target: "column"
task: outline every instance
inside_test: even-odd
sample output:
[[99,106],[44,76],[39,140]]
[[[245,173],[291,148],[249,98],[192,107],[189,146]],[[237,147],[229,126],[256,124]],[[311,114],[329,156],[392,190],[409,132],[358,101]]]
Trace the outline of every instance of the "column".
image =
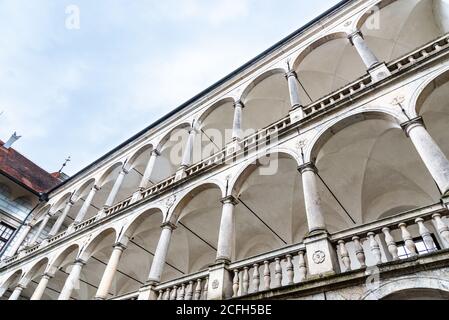
[[69,300],[73,290],[75,286],[79,281],[80,274],[83,266],[86,265],[84,261],[78,259],[74,263],[71,271],[68,277],[67,278],[63,288],[58,298],[58,300]]
[[123,182],[125,177],[128,173],[128,171],[124,169],[122,169],[119,174],[111,190],[105,203],[105,206],[109,207],[113,205],[117,195]]
[[64,209],[61,215],[60,215],[55,223],[52,228],[49,234],[49,237],[52,237],[56,235],[59,231],[68,214],[72,207],[73,207],[74,203],[72,200],[69,200]]
[[34,236],[31,242],[31,246],[32,245],[36,244],[39,238],[39,237],[43,231],[52,215],[49,213],[47,213],[44,218],[41,222],[39,228],[37,232]]
[[425,165],[443,194],[444,195],[449,192],[449,161],[425,128],[424,123],[421,117],[419,117],[406,122],[401,125],[407,135],[411,140],[413,144]]
[[80,223],[84,218],[91,203],[96,193],[100,188],[95,185],[94,185],[91,190],[82,206],[75,219],[74,224]]
[[173,230],[176,229],[176,226],[170,222],[162,224],[162,229],[160,237],[155,253],[151,267],[148,280],[150,281],[159,283],[160,282],[167,255],[171,237]]
[[232,136],[233,140],[240,140],[242,137],[242,111],[244,107],[243,103],[240,100],[234,103],[234,112],[233,125],[233,129]]
[[25,286],[19,283],[12,293],[8,300],[18,300],[22,292],[25,288]]
[[138,189],[146,189],[149,185],[149,180],[153,172],[154,167],[157,157],[160,156],[160,152],[156,149],[151,152],[151,155],[140,184]]
[[296,72],[294,71],[288,71],[285,76],[288,82],[289,92],[291,104],[291,108],[292,110],[297,108],[302,107],[302,106],[299,93],[300,91],[299,87],[299,83]]
[[41,300],[42,297],[44,292],[47,287],[49,281],[52,277],[50,274],[46,273],[45,272],[42,276],[40,281],[34,292],[31,297],[30,300]]
[[11,252],[10,256],[14,256],[16,254],[20,247],[23,243],[28,235],[32,227],[31,228],[31,223],[27,223],[25,224],[24,224],[23,228],[18,236],[18,238],[15,242],[10,252]]
[[189,134],[185,149],[183,155],[183,157],[181,165],[183,167],[187,167],[191,165],[192,163],[193,152],[194,142],[195,135],[196,133],[194,128],[191,128],[189,132]]
[[372,68],[375,65],[379,63],[379,61],[372,51],[371,50],[366,43],[360,30],[357,30],[357,31],[349,35],[348,38],[351,43],[356,49],[361,58],[368,69]]
[[112,252],[112,253],[105,270],[95,296],[95,299],[100,300],[105,300],[108,296],[109,291],[112,285],[112,282],[114,278],[120,259],[123,252],[127,247],[121,243],[116,243]]
[[309,162],[301,165],[298,169],[302,176],[305,206],[309,230],[309,234],[319,231],[325,231],[326,228],[322,211],[321,206],[321,200],[320,196],[318,192],[317,181],[317,169],[313,163]]
[[233,196],[228,196],[221,200],[223,205],[218,241],[216,262],[231,262],[233,250],[234,232],[234,207],[238,204],[238,200]]

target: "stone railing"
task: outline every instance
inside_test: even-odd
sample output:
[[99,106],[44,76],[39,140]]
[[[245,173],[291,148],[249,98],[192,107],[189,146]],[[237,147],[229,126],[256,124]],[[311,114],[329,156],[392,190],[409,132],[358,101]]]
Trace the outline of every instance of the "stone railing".
[[208,270],[203,271],[199,272],[193,274],[157,285],[154,290],[157,294],[157,300],[207,300],[208,282]]
[[[443,213],[445,215],[449,214],[446,208],[441,204],[436,204],[430,206],[410,211],[333,234],[331,238],[335,246],[342,272],[378,265],[382,263],[388,262],[419,255],[431,253],[440,249],[449,247],[449,229],[442,217]],[[415,241],[422,242],[418,248]],[[398,243],[402,243],[401,248],[398,248]]]
[[268,253],[260,255],[241,261],[233,263],[228,268],[233,271],[233,281],[232,285],[233,291],[233,297],[241,297],[249,294],[256,293],[299,283],[304,282],[307,276],[306,253],[304,244],[301,243]]
[[[181,183],[193,176],[204,172],[216,166],[232,160],[236,155],[245,154],[248,150],[263,144],[266,145],[270,142],[270,137],[279,137],[279,135],[301,125],[316,113],[326,111],[332,109],[346,101],[351,101],[355,95],[359,95],[369,91],[372,81],[371,76],[367,74],[342,88],[304,107],[305,118],[298,122],[292,123],[289,115],[273,124],[247,137],[240,142],[241,149],[236,152],[233,148],[231,153],[228,145],[216,154],[191,166],[186,169],[186,176],[180,180],[176,180],[176,174],[156,184],[145,190],[141,191],[141,199],[138,201],[146,201],[168,190],[176,184]],[[447,52],[449,47],[449,33],[414,51],[387,64],[387,67],[392,74],[385,79],[393,78],[398,73],[429,60],[434,57],[443,52]],[[132,197],[130,197],[106,209],[105,212],[107,217],[117,214],[128,208],[132,203]],[[76,226],[77,232],[99,220],[93,218]],[[17,254],[16,256],[3,260],[2,265],[9,264],[18,260]],[[60,234],[49,240],[52,243],[59,240],[65,236]]]
[[133,292],[117,296],[111,298],[108,300],[137,300],[139,293],[140,292],[137,291]]

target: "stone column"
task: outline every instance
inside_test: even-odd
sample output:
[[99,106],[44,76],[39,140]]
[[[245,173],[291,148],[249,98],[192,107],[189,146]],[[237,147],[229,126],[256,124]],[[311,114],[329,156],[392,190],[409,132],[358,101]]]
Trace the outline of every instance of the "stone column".
[[18,236],[18,238],[15,242],[14,245],[11,250],[11,256],[13,256],[16,254],[20,247],[23,243],[31,230],[31,223],[26,223]]
[[154,282],[158,283],[160,282],[168,251],[171,237],[174,229],[176,229],[176,226],[170,222],[162,224],[162,229],[160,237],[154,256],[149,275],[148,282]]
[[242,138],[242,111],[244,107],[243,103],[240,100],[234,103],[234,112],[233,125],[233,129],[232,136],[233,140],[241,140]]
[[105,270],[102,277],[101,281],[98,287],[97,292],[94,299],[101,300],[105,300],[108,296],[109,291],[112,285],[113,280],[118,267],[119,262],[122,254],[127,247],[121,243],[116,243],[112,252],[112,253]]
[[321,200],[320,196],[318,192],[317,179],[317,174],[318,170],[313,163],[309,162],[301,165],[298,169],[302,176],[303,189],[304,195],[305,206],[309,231],[309,234],[326,231],[326,227],[325,225],[324,218],[321,206]]
[[50,274],[46,273],[45,272],[42,276],[40,281],[37,287],[31,297],[30,300],[41,300],[42,297],[44,292],[47,287],[49,281],[52,277]]
[[348,38],[351,43],[356,49],[361,58],[366,66],[367,69],[369,69],[378,64],[379,64],[379,60],[377,58],[371,50],[366,43],[360,30],[357,31],[349,35]]
[[116,198],[123,182],[125,177],[128,173],[128,171],[124,169],[122,169],[119,174],[111,190],[105,203],[105,206],[109,207],[113,205]]
[[8,300],[18,300],[22,292],[25,288],[25,286],[19,283],[12,293]]
[[285,76],[288,82],[289,91],[291,106],[291,110],[296,109],[302,107],[302,105],[300,99],[300,95],[299,82],[297,77],[297,73],[294,71],[288,71]]
[[146,189],[149,185],[149,180],[153,172],[154,167],[157,157],[160,156],[160,152],[157,150],[152,150],[151,155],[147,165],[143,176],[139,186],[139,189]]
[[182,167],[187,167],[191,165],[192,164],[193,152],[194,143],[195,135],[196,133],[194,128],[189,129],[189,134],[185,149],[183,155],[181,166]]
[[449,162],[445,155],[430,135],[426,129],[423,121],[421,117],[419,117],[406,122],[401,125],[407,135],[411,140],[419,155],[441,191],[443,195],[447,194],[449,191]]
[[44,218],[41,222],[39,226],[38,230],[34,236],[31,242],[31,245],[35,245],[37,242],[39,238],[39,237],[43,231],[52,215],[49,213],[47,213]]
[[80,274],[83,267],[86,263],[83,261],[78,259],[74,263],[71,271],[68,277],[67,278],[63,288],[58,298],[58,300],[69,300],[73,290],[75,286],[79,281]]
[[94,185],[91,190],[82,206],[75,219],[74,224],[81,223],[84,218],[90,205],[96,193],[96,192],[100,190],[100,188],[95,185]]
[[73,207],[74,203],[72,200],[69,200],[64,209],[61,215],[60,215],[55,223],[52,228],[49,234],[49,237],[52,237],[56,235],[59,231],[68,214],[72,207]]
[[238,203],[238,201],[234,196],[230,195],[221,200],[223,206],[218,240],[216,262],[218,263],[223,262],[227,263],[231,262],[233,250],[234,232],[235,225],[234,224],[234,208]]

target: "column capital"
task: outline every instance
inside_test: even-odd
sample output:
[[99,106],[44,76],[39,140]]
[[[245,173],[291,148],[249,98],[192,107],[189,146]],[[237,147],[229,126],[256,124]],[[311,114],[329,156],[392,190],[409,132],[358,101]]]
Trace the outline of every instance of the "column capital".
[[420,126],[425,127],[422,117],[417,117],[412,119],[411,119],[401,124],[401,128],[403,129],[407,136],[408,137],[411,130],[412,129],[415,127]]
[[83,266],[86,265],[86,261],[85,261],[81,259],[77,259],[74,261],[74,265],[75,264]]
[[347,35],[348,39],[352,45],[354,45],[353,38],[357,36],[362,37],[360,38],[364,39],[364,37],[361,31],[359,30],[357,30]]
[[16,288],[15,289],[21,288],[19,289],[23,290],[26,289],[27,286],[24,284],[21,283],[17,284]]
[[230,196],[227,196],[221,199],[220,202],[223,204],[229,204],[229,203],[235,206],[236,205],[239,203],[239,200],[235,197],[232,195],[228,195]]
[[66,205],[71,206],[75,205],[75,204],[74,200],[70,199],[67,203]]
[[291,77],[295,77],[293,78],[298,79],[296,71],[292,70],[289,70],[289,71],[285,73],[285,78],[287,79]]
[[46,278],[50,280],[51,279],[55,276],[49,273],[50,272],[45,272],[42,276],[42,278]]
[[129,170],[124,168],[122,168],[120,172],[120,174],[127,175],[129,172]]
[[166,229],[170,229],[172,231],[176,229],[177,227],[173,222],[169,221],[168,222],[164,222],[161,226],[161,228]]
[[151,155],[157,156],[156,157],[161,155],[161,152],[159,150],[155,149],[151,151]]
[[96,190],[94,191],[98,191],[102,188],[100,187],[95,184],[94,186],[93,184],[93,188],[92,186],[91,191]]
[[308,171],[311,171],[315,173],[316,174],[318,173],[318,169],[317,168],[313,162],[308,162],[303,164],[297,167],[298,171],[302,174]]
[[119,250],[124,251],[127,247],[126,245],[120,242],[118,242],[114,244],[113,247],[115,249],[121,249]]
[[238,100],[234,102],[234,108],[239,107],[241,107],[243,109],[245,107],[244,103],[240,100]]

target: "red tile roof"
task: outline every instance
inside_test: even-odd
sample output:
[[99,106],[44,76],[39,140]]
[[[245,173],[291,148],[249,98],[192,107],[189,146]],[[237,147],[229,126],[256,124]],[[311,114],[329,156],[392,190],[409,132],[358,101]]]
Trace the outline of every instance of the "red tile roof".
[[18,181],[30,189],[38,193],[43,193],[48,191],[57,185],[61,183],[61,180],[49,173],[21,154],[12,148],[7,149],[3,148],[4,142],[0,140],[0,172]]

